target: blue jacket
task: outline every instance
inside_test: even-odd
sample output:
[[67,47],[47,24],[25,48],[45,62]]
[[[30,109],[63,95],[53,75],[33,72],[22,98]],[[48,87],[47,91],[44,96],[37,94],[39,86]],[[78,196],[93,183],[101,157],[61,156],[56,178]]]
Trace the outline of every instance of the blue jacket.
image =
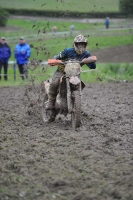
[[109,26],[110,22],[109,23],[109,19],[106,19],[105,21],[105,25],[108,26]]
[[[81,55],[77,54],[74,48],[67,48],[65,49],[56,56],[55,58],[61,60],[78,59],[77,60],[81,61],[85,58],[87,58],[91,56],[91,54],[87,51],[86,51]],[[94,61],[93,63],[86,64],[90,69],[94,69],[96,68],[96,64]]]
[[28,62],[28,60],[31,54],[31,50],[30,46],[26,43],[22,44],[17,44],[15,47],[15,48],[14,52],[16,60],[17,60],[17,64],[27,64]]
[[11,50],[8,44],[7,43],[3,44],[0,42],[0,62],[5,63],[6,61],[6,64],[11,56]]

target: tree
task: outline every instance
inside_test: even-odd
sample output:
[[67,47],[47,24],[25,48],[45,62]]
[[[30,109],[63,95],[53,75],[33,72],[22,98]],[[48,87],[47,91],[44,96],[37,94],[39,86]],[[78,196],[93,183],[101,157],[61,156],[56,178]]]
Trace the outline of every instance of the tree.
[[0,26],[6,26],[8,18],[9,18],[9,13],[2,8],[0,6]]
[[133,0],[120,0],[119,3],[119,7],[121,12],[128,14],[133,14]]

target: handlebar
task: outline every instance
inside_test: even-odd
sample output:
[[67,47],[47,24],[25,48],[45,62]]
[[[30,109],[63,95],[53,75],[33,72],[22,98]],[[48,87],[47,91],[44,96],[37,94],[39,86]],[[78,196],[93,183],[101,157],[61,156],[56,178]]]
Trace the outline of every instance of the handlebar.
[[[83,61],[81,61],[73,59],[65,61],[58,60],[54,59],[48,59],[48,63],[50,66],[63,65],[64,65],[68,63],[75,63],[76,62],[80,64],[81,65],[89,63],[94,62],[98,59],[97,58],[96,56],[92,56],[88,58],[84,58],[84,63]],[[88,59],[90,59],[88,63],[88,60],[86,63],[85,61]]]
[[81,61],[76,60],[72,60],[64,61],[53,59],[48,59],[48,63],[50,66],[63,65],[64,64],[78,62],[80,65]]

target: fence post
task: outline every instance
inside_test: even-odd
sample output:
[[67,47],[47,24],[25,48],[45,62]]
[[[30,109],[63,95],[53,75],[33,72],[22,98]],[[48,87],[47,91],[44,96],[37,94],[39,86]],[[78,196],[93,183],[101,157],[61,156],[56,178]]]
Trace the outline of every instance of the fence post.
[[13,65],[14,71],[14,79],[16,82],[16,61],[14,61],[14,67]]

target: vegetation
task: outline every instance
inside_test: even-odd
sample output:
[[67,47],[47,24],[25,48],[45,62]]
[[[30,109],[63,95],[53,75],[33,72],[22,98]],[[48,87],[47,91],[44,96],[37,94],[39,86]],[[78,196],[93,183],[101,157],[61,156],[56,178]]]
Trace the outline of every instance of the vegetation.
[[43,20],[39,20],[13,19],[9,18],[8,23],[9,28],[10,26],[10,32],[2,31],[0,33],[0,37],[5,36],[8,42],[11,47],[12,52],[12,56],[10,60],[14,60],[14,53],[13,55],[15,45],[19,42],[19,37],[24,35],[26,40],[32,47],[32,52],[31,59],[43,60],[47,60],[48,57],[52,57],[62,50],[66,47],[71,47],[73,43],[73,39],[77,34],[81,33],[85,35],[88,39],[89,43],[89,50],[92,51],[92,50],[117,46],[129,44],[133,44],[133,30],[128,28],[124,29],[119,27],[124,26],[128,26],[128,22],[114,23],[116,24],[111,23],[111,27],[118,27],[119,29],[115,28],[107,30],[104,29],[104,19],[102,23],[92,23],[84,22],[86,23],[74,22],[75,30],[71,37],[70,32],[70,26],[73,22],[63,22],[57,21],[56,23],[57,29],[60,33],[53,34],[51,30],[54,24],[55,25],[54,21]]
[[[47,59],[56,55],[66,47],[71,47],[73,43],[73,37],[67,36],[66,38],[64,35],[60,35],[60,37],[55,39],[55,36],[51,36],[47,35],[43,37],[40,37],[40,40],[38,41],[33,40],[28,42],[31,46],[32,48],[32,54],[30,59],[43,60],[47,60]],[[128,34],[126,35],[119,35],[113,36],[112,34],[109,38],[108,34],[107,36],[92,36],[88,37],[89,45],[89,51],[95,50],[98,48],[102,49],[103,48],[113,47],[122,45],[133,44],[133,36]],[[10,44],[12,51],[13,53],[14,51],[15,44]],[[12,52],[12,56],[10,60],[14,60],[14,55]],[[98,47],[97,45],[98,43]]]
[[[92,82],[96,82],[115,81],[124,81],[128,80],[129,81],[133,81],[133,73],[132,64],[112,64],[114,63],[108,64],[99,64],[98,62],[97,67],[97,69],[95,70],[90,70],[87,66],[83,66],[82,69],[81,77],[83,81],[87,83]],[[29,80],[27,81],[22,81],[19,75],[18,69],[17,68],[16,78],[16,82],[14,79],[14,70],[13,65],[9,68],[8,77],[9,81],[5,81],[2,79],[0,83],[0,86],[15,86],[22,85],[31,84],[31,80],[34,81],[39,84],[43,81],[47,79],[52,77],[56,69],[56,67],[51,67],[46,65],[42,65],[38,66],[35,70],[34,66],[29,67]]]
[[133,0],[120,0],[119,4],[120,10],[121,12],[129,14],[133,14]]
[[0,6],[0,26],[4,26],[2,27],[6,26],[8,18],[9,18],[9,13],[2,8]]
[[[26,36],[25,38],[32,48],[32,54],[30,60],[34,60],[40,63],[39,61],[44,61],[52,57],[66,47],[72,46],[74,36],[78,33],[82,33],[88,37],[89,45],[89,49],[90,51],[94,50],[98,48],[104,48],[123,45],[129,44],[133,44],[133,36],[132,32],[129,28],[125,29],[120,28],[116,29],[103,30],[103,23],[82,23],[76,22],[74,23],[75,27],[75,31],[71,37],[69,31],[71,22],[63,22],[57,21],[57,26],[60,33],[53,34],[51,31],[52,27],[56,23],[53,21],[49,21],[45,20],[41,21],[37,20],[36,21],[23,19],[12,19],[10,18],[8,22],[8,26],[12,27],[13,32],[1,32],[0,36],[6,36],[7,40],[11,47],[12,51],[12,56],[10,60],[14,61],[14,57],[13,50],[14,52],[14,47],[19,41],[19,36]],[[97,70],[90,70],[84,66],[83,71],[87,71],[87,73],[82,72],[82,77],[83,81],[88,82],[100,81],[100,80],[104,81],[116,79],[117,80],[124,80],[126,79],[133,80],[133,71],[131,65],[127,64],[108,64],[100,65],[98,62],[97,66]],[[39,64],[36,66],[30,66],[29,71],[29,78],[35,79],[35,82],[38,83],[52,76],[54,72],[56,67],[48,67],[45,65],[41,66]],[[17,68],[17,72],[17,79],[18,80],[14,81],[14,74],[13,65],[10,65],[9,70],[9,82],[1,81],[1,86],[12,85],[16,85],[29,84],[29,82],[22,82]],[[123,21],[122,24],[110,24],[113,26],[119,26],[124,25]],[[44,27],[45,27],[46,32],[43,33]],[[126,27],[128,22],[125,22]],[[42,73],[43,67],[46,71],[44,69]]]
[[[118,12],[119,10],[119,0],[111,0],[113,1],[107,0],[100,0],[102,1],[96,0],[84,0],[84,4],[81,0],[69,0],[65,1],[59,0],[58,1],[54,0],[34,0],[36,1],[30,0],[25,0],[21,1],[15,0],[10,0],[10,4],[8,0],[0,0],[0,6],[3,6],[4,8],[23,9],[37,10],[41,10],[45,12],[51,10],[61,12],[59,11],[64,11],[82,12],[86,13],[91,12]],[[67,13],[66,14],[67,16]]]

